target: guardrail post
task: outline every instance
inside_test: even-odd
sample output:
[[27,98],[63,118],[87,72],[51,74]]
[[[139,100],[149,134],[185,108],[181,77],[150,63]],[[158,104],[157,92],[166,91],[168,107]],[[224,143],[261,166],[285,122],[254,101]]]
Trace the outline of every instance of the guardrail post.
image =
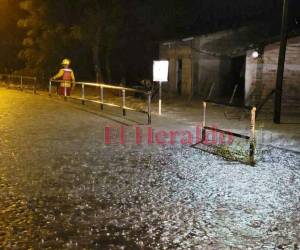
[[81,93],[82,105],[86,104],[85,103],[85,86],[86,85],[82,84],[82,89]]
[[10,88],[11,80],[11,75],[9,73],[8,78],[8,88]]
[[148,92],[148,113],[147,111],[148,115],[148,125],[150,125],[152,121],[151,120],[151,92]]
[[34,84],[33,89],[33,93],[36,94],[37,92],[36,88],[38,87],[36,87],[37,83],[37,78],[34,78]]
[[100,102],[101,100],[100,109],[103,110],[104,108],[104,97],[103,86],[100,86]]
[[256,130],[255,132],[256,124],[256,107],[253,107],[251,111],[251,123],[250,127],[251,131],[250,140],[250,147],[249,158],[250,164],[255,164],[255,159],[256,141]]
[[126,108],[125,110],[126,104],[126,93],[124,88],[122,91],[122,104],[123,112],[123,116],[126,116]]
[[23,90],[23,78],[24,77],[20,76],[20,88],[22,92]]
[[206,139],[206,128],[205,130],[206,124],[206,115],[207,103],[205,102],[203,102],[203,120],[202,127],[203,125],[202,130],[202,141],[203,143]]
[[52,84],[50,79],[49,84],[49,97],[53,96],[52,95]]

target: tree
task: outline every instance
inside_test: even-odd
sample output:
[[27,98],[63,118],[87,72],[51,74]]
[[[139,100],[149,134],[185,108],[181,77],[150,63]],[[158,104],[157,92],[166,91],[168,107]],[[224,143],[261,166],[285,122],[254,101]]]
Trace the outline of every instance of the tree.
[[120,23],[122,12],[118,10],[118,6],[117,1],[84,0],[74,1],[65,0],[61,1],[51,1],[27,0],[21,2],[21,6],[28,14],[27,18],[20,20],[19,25],[27,30],[27,35],[23,42],[24,48],[20,53],[20,57],[25,60],[27,69],[38,75],[44,75],[48,77],[52,74],[58,61],[65,57],[70,57],[77,67],[77,71],[83,77],[90,78],[95,72],[98,80],[103,80],[104,76],[109,82],[112,78],[111,73],[111,55],[116,43],[116,38]]
[[[80,46],[80,33],[72,21],[70,13],[72,13],[74,6],[68,1],[49,1],[27,0],[20,3],[21,8],[28,13],[27,17],[19,20],[18,25],[27,31],[23,43],[23,49],[19,54],[20,58],[26,61],[26,69],[27,71],[39,76],[48,77],[55,71],[55,66],[65,57],[72,57],[75,55],[79,56],[80,53],[72,53],[73,49]],[[78,58],[74,57],[75,61]]]
[[116,47],[118,33],[120,30],[123,19],[123,12],[120,8],[119,0],[105,1],[93,0],[85,1],[78,1],[78,8],[83,8],[84,10],[79,19],[78,27],[82,36],[82,42],[91,50],[92,54],[93,62],[97,80],[107,80],[109,83],[112,79],[112,64],[111,60],[113,51]]
[[18,29],[17,24],[16,26],[17,21],[23,13],[19,7],[19,4],[17,0],[0,0],[0,38],[1,36],[0,45],[0,57],[1,59],[0,64],[0,68],[1,72],[5,73],[12,72],[19,69],[23,67],[22,61],[18,60],[18,52],[22,46],[21,40],[24,35],[23,31]]

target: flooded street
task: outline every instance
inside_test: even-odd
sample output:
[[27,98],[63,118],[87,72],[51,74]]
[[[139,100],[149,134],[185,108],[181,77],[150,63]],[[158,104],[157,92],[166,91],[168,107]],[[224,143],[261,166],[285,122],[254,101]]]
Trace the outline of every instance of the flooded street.
[[43,97],[0,88],[0,249],[296,249],[300,247],[300,153],[271,147],[261,148],[261,155],[256,167],[247,166],[220,158],[187,146],[134,145],[135,143],[104,145],[104,130],[106,126],[120,126],[120,124],[105,117],[76,109],[74,105]]

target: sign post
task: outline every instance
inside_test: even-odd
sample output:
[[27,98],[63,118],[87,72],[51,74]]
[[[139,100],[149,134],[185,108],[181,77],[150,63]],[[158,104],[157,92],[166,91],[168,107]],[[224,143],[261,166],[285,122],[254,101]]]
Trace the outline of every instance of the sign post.
[[162,113],[162,82],[159,82],[159,114],[161,117]]
[[162,82],[167,82],[168,80],[169,61],[164,60],[162,61],[154,61],[153,68],[153,81],[155,82],[159,82],[159,114],[161,117],[162,111]]

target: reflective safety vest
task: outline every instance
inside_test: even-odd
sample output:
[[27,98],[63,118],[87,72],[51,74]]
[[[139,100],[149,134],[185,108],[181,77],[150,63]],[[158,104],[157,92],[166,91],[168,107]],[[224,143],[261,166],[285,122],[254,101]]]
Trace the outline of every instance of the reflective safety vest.
[[72,69],[61,69],[63,70],[63,74],[62,78],[63,82],[61,82],[61,87],[67,87],[67,88],[71,87],[72,75],[72,71],[73,73]]

